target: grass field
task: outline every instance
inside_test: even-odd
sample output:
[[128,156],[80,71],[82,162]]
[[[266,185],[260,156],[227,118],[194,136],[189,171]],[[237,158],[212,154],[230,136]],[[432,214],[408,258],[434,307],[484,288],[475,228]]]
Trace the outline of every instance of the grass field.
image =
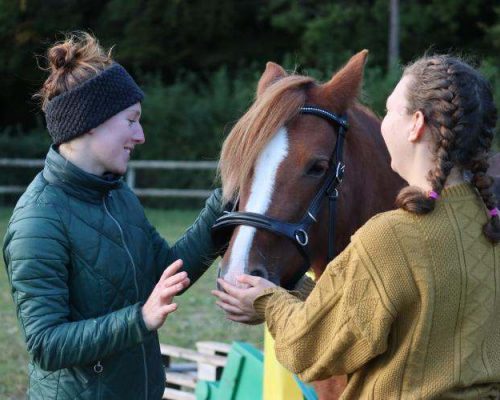
[[[177,299],[179,306],[178,311],[169,317],[160,332],[160,342],[194,348],[194,342],[202,340],[212,340],[228,342],[235,340],[249,341],[261,348],[263,330],[263,326],[247,326],[233,323],[225,319],[222,313],[215,305],[215,300],[210,293],[215,284],[216,271],[214,265],[191,289]],[[17,322],[6,273],[2,258],[0,257],[0,391],[0,399],[16,400],[25,398],[27,378],[27,364],[28,356]],[[181,236],[184,231],[196,217],[198,211],[181,211],[147,210],[148,217],[162,235],[171,243]],[[0,208],[0,237],[3,238],[12,209]]]

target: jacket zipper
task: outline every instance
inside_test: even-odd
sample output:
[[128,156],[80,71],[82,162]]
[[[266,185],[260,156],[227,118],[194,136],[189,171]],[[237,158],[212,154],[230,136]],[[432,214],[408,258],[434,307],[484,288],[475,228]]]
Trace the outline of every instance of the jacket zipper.
[[[103,198],[103,204],[106,214],[113,220],[117,227],[118,227],[124,248],[131,262],[133,267],[134,277],[134,281],[136,292],[136,301],[139,301],[139,290],[138,286],[137,277],[136,266],[131,254],[126,244],[124,234],[122,229],[119,223],[112,215],[109,211],[106,204],[106,195]],[[143,343],[141,343],[141,348],[143,356],[143,360],[145,379],[145,399],[148,400],[148,372],[146,360],[146,355],[145,348]],[[111,192],[109,192],[108,197],[111,197]]]
[[94,373],[95,372],[97,375],[97,381],[98,379],[97,388],[97,399],[100,400],[102,396],[101,379],[101,374],[103,371],[103,367],[100,360],[93,366]]

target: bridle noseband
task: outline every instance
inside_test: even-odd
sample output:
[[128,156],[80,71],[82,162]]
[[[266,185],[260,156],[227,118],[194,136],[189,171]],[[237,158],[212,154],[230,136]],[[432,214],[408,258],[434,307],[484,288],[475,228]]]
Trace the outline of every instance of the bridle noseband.
[[328,259],[331,260],[335,257],[334,248],[336,203],[338,196],[338,186],[342,181],[345,169],[345,165],[343,161],[343,147],[348,125],[347,118],[312,105],[305,105],[299,109],[299,114],[313,115],[324,119],[334,124],[338,129],[338,136],[334,150],[330,160],[330,164],[322,185],[310,204],[302,219],[297,223],[292,223],[279,220],[261,214],[250,212],[238,212],[236,203],[232,212],[227,212],[216,221],[212,228],[212,233],[215,238],[229,227],[233,228],[240,225],[244,225],[268,231],[291,240],[296,246],[306,261],[285,288],[292,289],[300,278],[310,268],[309,231],[311,226],[318,221],[322,201],[326,195],[329,200],[329,224],[328,247]]

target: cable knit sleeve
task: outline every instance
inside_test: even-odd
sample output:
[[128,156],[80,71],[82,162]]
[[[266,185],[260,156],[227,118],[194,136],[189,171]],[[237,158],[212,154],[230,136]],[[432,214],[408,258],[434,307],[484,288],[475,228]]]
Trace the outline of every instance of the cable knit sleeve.
[[256,299],[254,305],[260,316],[264,315],[271,333],[275,339],[276,356],[283,365],[306,381],[319,380],[335,375],[352,373],[387,349],[388,336],[395,312],[386,294],[381,290],[383,286],[375,269],[364,258],[361,242],[354,237],[352,243],[334,260],[330,263],[305,302],[282,289],[269,289]]

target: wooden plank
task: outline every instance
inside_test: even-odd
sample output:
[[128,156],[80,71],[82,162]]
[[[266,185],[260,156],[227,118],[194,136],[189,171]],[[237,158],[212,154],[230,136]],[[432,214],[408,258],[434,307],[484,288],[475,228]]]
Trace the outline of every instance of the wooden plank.
[[160,344],[160,351],[163,356],[167,355],[173,357],[194,361],[205,364],[222,367],[226,365],[227,358],[222,356],[214,355],[203,354],[193,350],[165,344]]
[[[191,170],[214,170],[217,168],[218,162],[214,161],[193,161],[171,160],[133,160],[128,163],[132,168],[151,169],[161,169],[172,170],[176,169]],[[7,158],[0,158],[0,167],[43,167],[45,160],[43,159]]]
[[26,190],[27,186],[0,186],[0,194],[9,194],[7,193],[13,194],[18,193],[22,193]]
[[198,380],[209,381],[215,381],[220,380],[221,377],[223,372],[223,367],[219,367],[204,363],[199,363],[198,365],[197,376]]
[[174,169],[193,170],[216,170],[218,163],[215,161],[188,161],[166,160],[134,160],[129,162],[129,165],[135,168],[148,169],[163,169],[170,170]]
[[226,343],[211,341],[201,341],[196,343],[196,347],[199,352],[205,354],[215,354],[219,355],[223,354],[226,355],[230,353],[231,345]]
[[166,379],[167,385],[172,384],[184,387],[194,388],[196,387],[197,377],[187,373],[167,372],[166,373]]
[[[168,197],[191,198],[208,198],[212,192],[211,190],[183,189],[165,189],[143,188],[134,188],[134,191],[137,196],[158,197]],[[27,186],[0,186],[0,194],[11,194],[22,193],[26,190]]]
[[195,372],[196,374],[197,368],[197,364],[195,363],[171,363],[167,366],[166,371],[169,372],[178,372],[182,373],[191,372]]
[[167,189],[145,188],[134,188],[134,192],[137,196],[160,197],[178,197],[201,198],[207,198],[212,192],[211,190],[193,189]]
[[38,167],[43,167],[44,165],[44,161],[46,160],[40,159],[33,159],[13,158],[0,158],[0,166],[3,167],[29,167],[27,168],[33,167],[31,168]]
[[[197,350],[201,353],[216,356],[227,356],[231,348],[231,345],[225,343],[210,341],[202,341],[196,343]],[[214,381],[219,380],[223,372],[223,368],[203,363],[198,363],[198,380]]]
[[128,186],[133,190],[135,187],[136,168],[129,167],[125,176],[126,181]]
[[196,398],[195,394],[182,391],[175,389],[170,388],[166,388],[163,395],[162,399],[175,400],[196,400]]

